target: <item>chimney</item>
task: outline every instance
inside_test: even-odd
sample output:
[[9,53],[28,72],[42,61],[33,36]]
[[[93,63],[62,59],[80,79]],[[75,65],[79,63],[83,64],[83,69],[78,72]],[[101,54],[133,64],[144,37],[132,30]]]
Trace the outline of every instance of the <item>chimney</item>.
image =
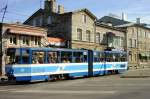
[[63,5],[58,5],[58,12],[59,14],[63,14],[64,13],[64,9]]
[[137,24],[141,24],[141,18],[136,18],[136,22]]
[[123,21],[127,21],[127,15],[124,13],[122,13],[122,19]]
[[45,4],[44,8],[47,14],[48,13],[53,13],[51,12],[56,13],[56,9],[57,11],[56,6],[56,0],[45,0]]

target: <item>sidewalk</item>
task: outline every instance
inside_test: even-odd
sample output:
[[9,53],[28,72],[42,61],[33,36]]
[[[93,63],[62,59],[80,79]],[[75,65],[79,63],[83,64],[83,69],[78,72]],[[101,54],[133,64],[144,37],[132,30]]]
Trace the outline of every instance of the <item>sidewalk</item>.
[[139,78],[150,77],[150,68],[146,68],[144,69],[139,69],[133,70],[129,70],[123,74],[121,74],[122,77],[129,78]]

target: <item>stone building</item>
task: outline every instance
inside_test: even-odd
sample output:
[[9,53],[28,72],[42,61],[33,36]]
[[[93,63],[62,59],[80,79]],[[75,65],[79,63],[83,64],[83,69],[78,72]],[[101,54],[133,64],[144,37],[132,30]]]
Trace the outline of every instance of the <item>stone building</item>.
[[98,22],[108,24],[108,23],[110,24],[111,23],[113,27],[119,28],[125,31],[126,33],[126,50],[128,51],[129,55],[128,54],[129,58],[128,56],[129,63],[129,67],[133,69],[148,67],[150,67],[150,44],[149,46],[150,42],[150,28],[146,27],[144,24],[138,23],[134,23],[122,20],[123,19],[120,19],[108,16],[106,16],[102,17],[99,21],[98,19]]
[[47,38],[47,30],[39,27],[30,26],[28,25],[14,24],[0,23],[0,28],[2,32],[2,36],[1,34],[2,39],[1,54],[2,52],[0,60],[3,60],[1,61],[0,62],[2,62],[0,66],[0,75],[4,75],[5,71],[4,65],[5,67],[5,61],[4,61],[6,58],[5,54],[6,54],[8,48],[12,48],[29,47],[40,47],[45,46],[46,42],[45,41]]
[[[90,49],[103,50],[108,48],[106,47],[110,47],[112,49],[124,50],[125,45],[124,47],[125,36],[124,32],[120,29],[115,28],[106,24],[101,24],[96,22],[97,20],[96,16],[87,9],[81,9],[74,11],[68,12],[64,12],[64,10],[63,6],[59,6],[58,8],[58,12],[57,10],[51,10],[56,8],[56,1],[54,0],[45,0],[45,5],[44,9],[40,9],[36,12],[23,23],[25,24],[43,27],[48,29],[48,36],[53,37],[59,37],[65,39],[67,48],[80,49]],[[119,44],[115,43],[120,41],[122,41],[122,43],[117,43]],[[109,38],[113,38],[111,40],[111,42]],[[124,45],[119,45],[122,44]],[[112,42],[113,40],[113,44]]]

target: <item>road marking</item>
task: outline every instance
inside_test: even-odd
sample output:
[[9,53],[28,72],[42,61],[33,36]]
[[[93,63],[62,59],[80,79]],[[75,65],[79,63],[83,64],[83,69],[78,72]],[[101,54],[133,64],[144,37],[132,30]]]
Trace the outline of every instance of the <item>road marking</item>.
[[0,92],[4,92],[13,91],[19,90],[17,89],[0,89]]
[[45,94],[43,93],[48,94],[114,94],[117,92],[113,91],[80,91],[82,90],[78,91],[64,90],[21,90],[19,91],[14,91],[12,92],[23,93],[40,93]]

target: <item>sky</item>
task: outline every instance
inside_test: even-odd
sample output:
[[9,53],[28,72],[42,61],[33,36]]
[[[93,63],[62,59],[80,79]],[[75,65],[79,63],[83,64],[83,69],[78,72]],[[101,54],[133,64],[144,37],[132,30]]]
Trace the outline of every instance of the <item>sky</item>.
[[[78,10],[76,9],[86,8],[90,10],[98,19],[102,17],[111,13],[121,17],[123,11],[127,16],[128,21],[135,22],[137,17],[142,19],[140,20],[144,23],[150,24],[150,0],[55,0],[57,1],[57,5],[60,4],[64,6],[66,12],[71,11]],[[41,6],[43,9],[44,1],[45,0],[4,0],[0,0],[0,20],[1,22],[4,11],[3,9],[7,3],[8,1],[8,7],[5,15],[4,22],[9,22],[7,23],[16,22],[23,22],[29,17],[36,11],[40,8],[40,1],[41,1]]]

